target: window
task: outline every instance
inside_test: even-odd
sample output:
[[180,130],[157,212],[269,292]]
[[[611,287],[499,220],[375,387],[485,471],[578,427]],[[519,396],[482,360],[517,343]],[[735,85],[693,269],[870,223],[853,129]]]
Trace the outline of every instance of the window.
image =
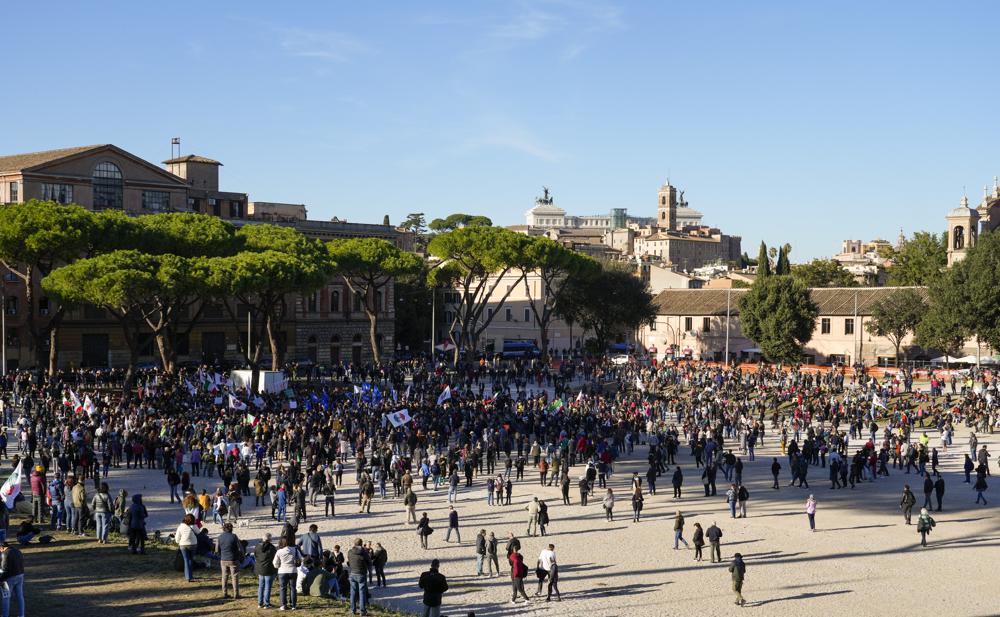
[[376,304],[376,312],[382,313],[383,309],[383,292],[378,290],[375,294]]
[[211,209],[214,216],[221,216],[221,206],[218,200],[213,198],[208,198],[208,204]]
[[221,303],[212,302],[205,304],[202,313],[203,317],[211,319],[219,319],[224,317],[224,308]]
[[187,200],[188,208],[193,212],[200,212],[200,199],[196,198],[189,197]]
[[244,206],[242,202],[238,201],[230,201],[230,218],[244,218]]
[[363,301],[363,296],[360,292],[354,293],[354,305],[353,309],[356,313],[362,311]]
[[655,319],[650,323],[649,327],[650,331],[656,331],[657,327],[657,324]]
[[330,310],[333,312],[339,311],[341,309],[340,294],[340,290],[334,290],[331,292],[330,301],[331,305]]
[[684,320],[684,329],[685,331],[689,331],[693,330],[693,318],[691,317],[685,317]]
[[530,322],[531,320],[531,315],[530,308],[525,308],[524,311],[524,321],[526,322]]
[[42,200],[47,201],[54,201],[63,204],[67,204],[73,202],[73,186],[66,184],[41,183],[41,188]]
[[829,318],[821,318],[821,334],[830,334],[831,330],[831,322]]
[[314,313],[317,311],[317,296],[314,292],[307,297],[307,312]]
[[50,303],[48,297],[42,297],[39,301],[39,315],[44,316],[48,316],[50,308]]
[[6,309],[8,315],[16,315],[18,310],[19,298],[17,297],[8,297],[7,300],[5,309]]
[[709,317],[703,317],[703,331],[707,333],[711,331],[711,318]]
[[854,318],[846,318],[844,326],[844,335],[854,335]]
[[169,210],[169,193],[165,191],[148,191],[144,190],[142,193],[142,209],[160,212]]
[[964,230],[962,226],[956,226],[953,230],[953,248],[956,250],[962,250],[964,247]]
[[4,280],[7,282],[13,283],[21,280],[17,275],[12,272],[8,271],[8,272],[4,274]]
[[9,203],[15,203],[19,202],[19,183],[16,181],[14,181],[9,184]]
[[512,309],[510,308],[505,308],[505,320],[510,323],[513,319],[512,313]]
[[92,178],[93,192],[93,208],[98,209],[112,208],[119,209],[123,208],[123,177],[121,171],[113,162],[102,162],[95,167]]
[[494,309],[492,308],[487,308],[487,318],[488,320],[492,320],[494,313]]

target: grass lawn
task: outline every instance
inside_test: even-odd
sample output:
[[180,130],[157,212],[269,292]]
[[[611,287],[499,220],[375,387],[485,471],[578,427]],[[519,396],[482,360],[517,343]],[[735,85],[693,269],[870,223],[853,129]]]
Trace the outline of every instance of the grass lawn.
[[[272,597],[273,609],[265,611],[256,607],[257,578],[244,574],[240,579],[241,600],[223,600],[221,596],[221,573],[217,570],[196,569],[195,582],[186,584],[182,573],[173,570],[174,547],[147,546],[147,555],[130,555],[124,542],[98,545],[92,537],[80,538],[61,533],[55,534],[56,540],[47,545],[35,544],[23,548],[26,569],[25,588],[28,615],[66,615],[72,617],[105,617],[109,615],[150,616],[197,615],[201,617],[220,615],[277,613],[279,587],[276,580]],[[317,617],[338,617],[350,615],[346,603],[300,595],[297,608]],[[370,607],[369,615],[402,617],[403,613]]]

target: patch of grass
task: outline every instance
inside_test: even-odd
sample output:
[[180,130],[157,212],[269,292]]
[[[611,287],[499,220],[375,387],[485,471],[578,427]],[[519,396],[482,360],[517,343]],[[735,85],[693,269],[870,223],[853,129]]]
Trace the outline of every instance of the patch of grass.
[[[25,590],[28,615],[70,615],[74,617],[105,617],[109,615],[206,617],[240,614],[270,614],[256,607],[257,577],[244,573],[240,579],[241,600],[222,599],[221,574],[217,568],[195,570],[195,583],[185,583],[183,574],[173,569],[175,547],[147,545],[147,555],[131,555],[123,540],[99,546],[93,538],[82,538],[56,532],[54,541],[48,545],[34,544],[22,548],[25,560]],[[350,613],[346,603],[298,594],[298,607],[317,617],[347,617]],[[381,617],[405,617],[405,613],[369,606],[369,614]],[[275,580],[271,604],[277,608],[279,586]]]

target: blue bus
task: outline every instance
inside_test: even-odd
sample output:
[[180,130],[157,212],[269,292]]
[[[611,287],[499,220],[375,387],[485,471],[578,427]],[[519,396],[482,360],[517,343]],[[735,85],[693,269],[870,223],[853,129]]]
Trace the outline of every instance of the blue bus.
[[527,359],[540,357],[540,350],[533,341],[523,340],[504,340],[501,356],[504,359],[519,359],[523,358]]

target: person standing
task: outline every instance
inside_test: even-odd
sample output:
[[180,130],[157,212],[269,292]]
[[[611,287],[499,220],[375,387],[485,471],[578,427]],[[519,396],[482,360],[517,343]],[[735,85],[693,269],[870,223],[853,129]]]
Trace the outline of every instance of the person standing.
[[417,503],[417,497],[411,486],[405,494],[403,502],[407,512],[407,522],[417,524],[417,519],[415,513],[415,507]]
[[740,484],[738,486],[736,495],[738,504],[739,518],[747,518],[747,502],[749,498],[749,495],[748,491],[744,485]]
[[[497,550],[498,550],[498,540],[493,532],[491,532],[487,541],[488,571],[489,577],[491,578],[500,574]],[[494,569],[495,568],[496,572],[494,575]]]
[[509,559],[511,566],[512,594],[512,598],[511,603],[516,605],[519,593],[523,597],[526,603],[531,603],[524,589],[524,580],[527,575],[527,568],[522,556],[519,551],[521,547],[517,546],[510,555]]
[[372,554],[372,559],[376,577],[376,587],[386,587],[386,582],[385,574],[384,570],[388,559],[387,551],[380,543],[376,542],[375,549]]
[[348,551],[347,558],[350,588],[350,612],[356,615],[359,608],[362,616],[367,615],[368,592],[367,581],[367,576],[370,569],[370,557],[363,545],[363,540],[359,538],[355,540],[354,546]]
[[773,461],[771,465],[771,473],[774,479],[772,488],[779,491],[779,475],[781,468],[781,466],[776,457],[773,457]]
[[146,528],[146,520],[148,517],[148,512],[142,501],[142,494],[136,494],[132,496],[132,502],[126,513],[129,544],[129,549],[132,554],[145,554]]
[[439,572],[439,560],[435,559],[431,562],[429,570],[421,574],[418,584],[419,588],[423,590],[423,607],[424,605],[423,617],[440,617],[443,593],[448,590],[447,578]]
[[937,479],[934,484],[935,497],[937,504],[937,510],[939,513],[942,509],[942,503],[943,497],[945,490],[945,483],[942,475],[939,473]]
[[5,541],[0,543],[0,583],[6,584],[8,593],[2,597],[2,615],[10,615],[10,606],[13,599],[17,598],[19,609],[19,616],[23,617],[27,614],[25,602],[23,585],[24,581],[24,566],[23,555],[20,550],[10,545]]
[[615,500],[612,488],[608,488],[605,496],[602,502],[603,509],[604,509],[607,521],[613,522],[613,511]]
[[641,492],[637,491],[632,496],[633,522],[638,523],[640,520],[640,515],[644,504],[644,500],[643,496]]
[[272,537],[270,533],[265,533],[261,542],[254,548],[254,572],[258,577],[258,586],[257,599],[259,608],[271,608],[270,600],[274,579],[278,572],[273,563],[277,550],[271,541]]
[[449,525],[446,537],[446,542],[450,542],[450,537],[453,531],[455,532],[457,539],[457,543],[461,544],[461,540],[459,528],[459,519],[457,511],[455,511],[453,506],[449,506]]
[[676,467],[672,476],[673,498],[676,499],[680,499],[682,495],[683,474],[680,467]]
[[705,543],[704,536],[704,532],[700,524],[696,522],[694,525],[694,530],[692,542],[695,549],[695,561],[702,561],[703,557],[702,549]]
[[297,591],[296,586],[297,570],[302,561],[302,556],[297,546],[286,537],[282,536],[279,541],[278,548],[273,559],[272,564],[277,570],[280,586],[280,610],[295,609],[297,602]]
[[745,601],[742,595],[742,589],[746,571],[746,567],[744,562],[740,553],[735,553],[733,562],[729,567],[732,576],[733,588],[736,597],[735,604],[741,606],[745,606]]
[[197,536],[195,531],[192,526],[196,523],[194,516],[190,514],[185,514],[175,533],[174,538],[182,557],[184,569],[185,578],[187,582],[193,582],[193,557],[197,548]]
[[239,586],[239,567],[243,557],[243,548],[238,538],[233,532],[233,524],[228,522],[223,525],[223,531],[216,540],[215,550],[219,557],[222,577],[221,578],[222,589],[224,598],[230,598],[226,587],[228,575],[232,577],[232,585],[235,599],[240,599]]
[[481,529],[476,539],[476,565],[477,577],[484,575],[483,567],[486,560],[487,550],[487,538],[485,529]]
[[805,510],[808,518],[810,529],[811,531],[815,532],[815,516],[817,504],[814,497],[811,493],[806,501]]
[[113,509],[113,503],[110,497],[107,483],[102,482],[100,486],[100,490],[96,493],[91,503],[91,509],[94,514],[97,540],[99,544],[107,544],[111,513]]
[[719,529],[714,521],[713,523],[706,532],[710,545],[710,559],[712,563],[721,562],[721,548],[720,544],[723,534],[720,528]]
[[927,546],[926,537],[937,524],[931,516],[926,508],[922,508],[918,517],[917,528],[918,533],[921,535],[921,546]]
[[428,550],[428,536],[433,532],[433,528],[430,527],[429,518],[426,512],[424,512],[417,526],[417,531],[421,541],[421,547]]
[[528,515],[526,535],[531,536],[537,535],[538,529],[538,524],[539,512],[540,510],[538,497],[536,495],[531,502],[529,502],[525,509],[527,510]]
[[689,544],[683,537],[683,531],[685,523],[685,519],[680,511],[677,511],[674,520],[674,550],[679,550],[679,542],[683,542],[686,548],[690,548]]
[[307,533],[302,535],[298,542],[301,551],[305,557],[312,557],[315,563],[320,563],[323,553],[322,539],[318,532],[318,528],[316,524],[311,524],[308,529]]
[[903,512],[906,526],[911,524],[911,518],[912,510],[915,504],[916,500],[915,496],[911,490],[908,484],[904,486],[902,498],[900,503],[900,507]]
[[587,506],[587,502],[589,490],[589,484],[585,474],[579,478],[578,484],[581,500],[581,506]]

